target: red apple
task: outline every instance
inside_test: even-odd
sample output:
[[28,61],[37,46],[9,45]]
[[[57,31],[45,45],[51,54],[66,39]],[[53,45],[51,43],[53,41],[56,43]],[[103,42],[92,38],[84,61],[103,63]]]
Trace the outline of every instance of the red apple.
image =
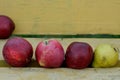
[[65,60],[65,64],[66,62],[67,67],[76,69],[80,69],[85,68],[91,63],[93,56],[93,50],[91,46],[87,43],[83,42],[72,42],[68,47],[66,51]]
[[58,41],[54,39],[49,39],[51,40],[47,40],[40,42],[36,48],[36,53],[35,51],[36,56],[35,54],[36,58],[36,59],[40,66],[46,67],[49,68],[56,68],[61,66],[63,61],[64,61],[64,51],[62,46]]
[[1,15],[0,16],[0,39],[5,39],[9,37],[11,35],[15,28],[15,25],[11,18],[7,16]]
[[22,38],[18,37],[13,37],[15,38],[10,38],[5,44],[3,48],[3,56],[6,62],[10,65],[16,67],[20,67],[27,66],[31,61],[33,53],[33,49],[30,43],[26,40]]

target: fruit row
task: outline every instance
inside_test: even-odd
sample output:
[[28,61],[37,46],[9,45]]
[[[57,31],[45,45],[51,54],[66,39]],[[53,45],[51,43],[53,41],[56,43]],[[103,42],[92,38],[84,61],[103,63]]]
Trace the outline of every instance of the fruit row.
[[[63,64],[67,65],[65,66],[67,67],[76,69],[80,69],[88,67],[90,65],[92,65],[92,67],[111,67],[116,65],[117,64],[119,55],[118,54],[118,50],[111,46],[112,45],[106,44],[102,44],[97,47],[96,48],[94,52],[92,48],[88,43],[82,42],[74,42],[70,43],[70,44],[65,52],[62,46],[59,41],[58,41],[54,39],[49,39],[51,40],[41,41],[36,48],[35,53],[36,60],[40,66],[44,67],[53,68],[59,67]],[[16,67],[20,67],[27,66],[31,61],[33,54],[33,49],[31,44],[26,40],[20,37],[16,37],[12,38],[8,39],[13,32],[15,28],[15,24],[10,17],[4,15],[0,15],[0,39],[7,39],[9,40],[6,43],[3,48],[3,56],[5,61],[10,65]]]
[[[41,66],[39,67],[52,68],[56,68],[61,67],[62,63],[63,65],[64,63],[65,67],[77,69],[82,69],[90,66],[93,67],[112,67],[116,65],[119,59],[118,50],[113,47],[109,44],[102,44],[98,45],[95,49],[95,51],[93,51],[93,49],[90,44],[89,44],[85,42],[73,42],[69,44],[65,52],[64,49],[62,45],[58,40],[54,39],[47,39],[49,40],[44,40],[39,42],[39,43],[36,47],[35,52],[35,56],[36,62]],[[8,39],[3,48],[3,56],[5,61],[10,65],[14,67],[27,67],[31,62],[33,54],[33,49],[31,44],[26,40],[20,37],[12,37]]]

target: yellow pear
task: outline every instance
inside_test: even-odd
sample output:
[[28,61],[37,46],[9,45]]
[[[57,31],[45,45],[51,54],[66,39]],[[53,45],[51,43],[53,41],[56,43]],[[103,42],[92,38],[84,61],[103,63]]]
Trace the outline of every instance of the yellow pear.
[[93,62],[92,65],[92,67],[98,68],[102,68],[103,66],[103,68],[108,67],[112,67],[116,65],[119,59],[119,54],[118,56],[119,53],[118,52],[112,45],[108,44],[99,44],[101,45],[97,45],[99,46],[95,49]]

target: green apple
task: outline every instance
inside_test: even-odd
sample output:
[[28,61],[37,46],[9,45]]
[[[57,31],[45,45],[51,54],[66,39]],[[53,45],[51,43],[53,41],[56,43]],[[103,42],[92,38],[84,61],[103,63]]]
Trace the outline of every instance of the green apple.
[[92,67],[98,68],[102,68],[103,66],[103,68],[108,67],[112,67],[116,65],[119,59],[118,51],[111,45],[109,44],[101,44],[97,46],[94,53],[94,58],[92,63]]

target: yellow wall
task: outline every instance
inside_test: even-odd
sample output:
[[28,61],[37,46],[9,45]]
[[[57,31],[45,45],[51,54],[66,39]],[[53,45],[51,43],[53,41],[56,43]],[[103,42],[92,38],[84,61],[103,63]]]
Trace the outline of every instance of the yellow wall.
[[105,33],[116,34],[120,34],[120,0],[0,0],[0,14],[2,14],[10,16],[14,21],[16,25],[16,28],[14,34],[95,34],[99,33],[101,34]]

